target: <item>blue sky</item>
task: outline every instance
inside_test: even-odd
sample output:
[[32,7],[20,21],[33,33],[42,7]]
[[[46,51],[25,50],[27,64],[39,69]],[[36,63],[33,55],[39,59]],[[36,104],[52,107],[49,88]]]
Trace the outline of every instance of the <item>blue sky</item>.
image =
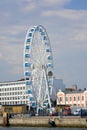
[[0,1],[0,82],[7,81],[13,81],[18,79],[23,78],[23,52],[24,42],[27,30],[28,30],[29,26],[34,25],[43,25],[46,29],[48,33],[52,48],[54,64],[54,75],[56,78],[63,79],[63,81],[66,86],[66,87],[70,87],[74,84],[77,84],[78,88],[87,88],[87,0],[14,0],[16,1],[8,0],[2,0],[4,1]]

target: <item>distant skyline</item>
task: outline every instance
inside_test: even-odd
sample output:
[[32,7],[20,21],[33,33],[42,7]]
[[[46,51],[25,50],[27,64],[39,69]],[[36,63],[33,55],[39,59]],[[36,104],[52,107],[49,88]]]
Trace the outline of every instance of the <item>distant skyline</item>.
[[9,81],[13,81],[21,79],[24,76],[23,71],[23,60],[24,42],[28,28],[33,25],[43,25],[45,28],[48,34],[52,48],[54,64],[54,77],[58,78],[59,79],[63,79],[63,83],[67,86],[65,87],[70,87],[74,84],[77,84],[78,88],[87,88],[87,0],[42,0],[44,1],[38,0],[14,0],[16,1],[8,0],[2,0],[4,1],[0,1],[0,82]]

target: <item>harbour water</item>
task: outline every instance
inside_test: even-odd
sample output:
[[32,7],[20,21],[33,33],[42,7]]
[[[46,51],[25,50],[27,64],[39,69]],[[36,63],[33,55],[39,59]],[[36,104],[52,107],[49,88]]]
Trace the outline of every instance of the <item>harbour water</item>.
[[50,128],[44,127],[46,128],[40,127],[0,127],[0,130],[87,130],[87,128],[57,128],[59,127],[55,128],[57,127],[53,128],[52,127]]

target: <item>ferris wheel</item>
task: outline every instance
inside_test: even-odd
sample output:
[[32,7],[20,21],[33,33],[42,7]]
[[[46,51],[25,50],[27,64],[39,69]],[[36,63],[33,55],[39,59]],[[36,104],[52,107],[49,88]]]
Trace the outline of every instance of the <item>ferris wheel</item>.
[[40,25],[36,26],[34,26],[29,28],[26,35],[24,46],[24,74],[26,86],[26,88],[28,95],[28,103],[31,103],[32,105],[33,106],[46,107],[49,105],[50,109],[51,107],[51,98],[50,98],[52,94],[53,82],[53,59],[51,47],[47,32],[46,31],[44,27]]

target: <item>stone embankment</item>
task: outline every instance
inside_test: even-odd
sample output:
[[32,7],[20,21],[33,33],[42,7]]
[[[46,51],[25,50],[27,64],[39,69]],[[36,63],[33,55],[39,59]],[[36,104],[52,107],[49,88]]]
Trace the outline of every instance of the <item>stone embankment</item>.
[[[48,123],[50,119],[53,119],[54,120],[57,127],[77,127],[81,128],[82,127],[87,128],[87,118],[75,117],[63,117],[61,118],[57,117],[53,117],[47,116],[49,117],[43,116],[37,116],[33,117],[19,117],[15,118],[17,117],[13,118],[10,118],[9,121],[9,126],[23,126],[38,127],[53,127],[49,124]],[[3,126],[3,117],[0,117],[0,125]]]

